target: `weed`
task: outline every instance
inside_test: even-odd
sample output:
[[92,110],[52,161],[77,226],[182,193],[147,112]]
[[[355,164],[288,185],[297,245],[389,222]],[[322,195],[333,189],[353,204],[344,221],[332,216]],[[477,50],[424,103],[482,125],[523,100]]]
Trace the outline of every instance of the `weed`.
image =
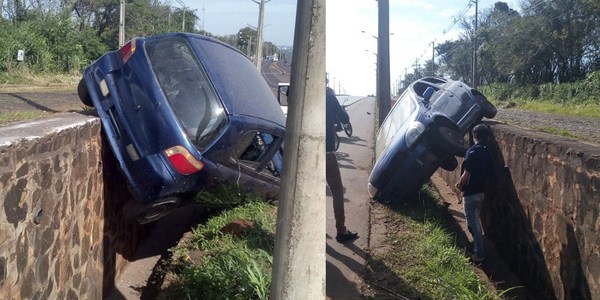
[[11,111],[7,112],[0,112],[0,125],[5,125],[12,122],[30,120],[39,118],[50,114],[48,112],[40,111]]
[[438,204],[435,193],[430,186],[426,185],[415,196],[396,207],[386,208],[378,206],[384,213],[390,222],[386,222],[387,234],[385,244],[389,246],[389,250],[374,255],[370,264],[383,264],[391,280],[395,281],[394,292],[412,299],[502,299],[502,295],[494,292],[479,279],[463,250],[456,247],[454,235],[448,230],[450,219],[445,208]]
[[[172,250],[177,253],[179,257],[192,250],[201,250],[203,255],[200,263],[194,265],[187,262],[173,263],[178,276],[164,294],[165,297],[200,299],[268,299],[270,288],[272,259],[276,213],[275,207],[261,201],[252,201],[241,206],[225,211],[196,228],[193,232],[192,237]],[[245,229],[241,236],[222,233],[221,229],[228,223],[239,219],[251,221],[255,225]]]

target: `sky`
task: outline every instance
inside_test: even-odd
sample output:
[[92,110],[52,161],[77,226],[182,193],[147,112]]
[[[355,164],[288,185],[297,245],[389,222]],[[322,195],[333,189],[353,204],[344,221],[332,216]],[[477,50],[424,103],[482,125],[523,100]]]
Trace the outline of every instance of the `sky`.
[[[377,0],[324,0],[326,4],[326,42],[327,54],[326,61],[331,85],[335,84],[336,91],[353,95],[366,95],[375,93],[377,38]],[[458,23],[452,26],[454,19],[464,11],[468,15],[474,15],[474,7],[466,10],[470,0],[389,0],[390,24],[390,71],[391,87],[405,75],[405,69],[411,72],[416,59],[421,66],[432,57],[432,42],[436,45],[447,40],[457,40],[461,28]],[[196,9],[197,16],[201,19],[196,26],[214,34],[224,35],[236,33],[247,24],[257,27],[259,5],[251,0],[171,0],[171,5],[180,6],[180,1],[189,8]],[[296,0],[270,0],[265,4],[264,41],[270,41],[279,46],[292,46],[294,37]],[[479,12],[492,8],[496,0],[478,0]],[[519,11],[518,0],[504,0],[510,7]]]
[[[201,19],[196,25],[196,29],[201,29],[203,24],[205,30],[213,34],[223,35],[236,34],[240,29],[249,25],[256,28],[258,25],[259,5],[251,0],[182,0],[181,2],[190,9],[196,9],[196,15]],[[296,0],[267,0],[264,12],[264,23],[263,40],[271,42],[278,46],[292,46],[295,23],[296,5]],[[172,0],[170,4],[176,7],[181,7],[180,3],[176,0]]]
[[[326,33],[327,47],[326,67],[330,77],[330,84],[335,83],[336,91],[353,95],[366,95],[375,93],[377,38],[377,2],[373,0],[327,0],[327,29]],[[421,66],[432,57],[432,41],[436,45],[447,40],[457,40],[460,28],[458,24],[451,27],[454,17],[458,16],[469,5],[469,0],[389,0],[390,22],[390,71],[391,87],[404,76],[406,67],[410,74],[417,58]],[[479,14],[485,9],[492,8],[496,0],[479,0]],[[510,7],[520,12],[518,0],[504,0]],[[465,15],[474,15],[474,7],[467,11]]]

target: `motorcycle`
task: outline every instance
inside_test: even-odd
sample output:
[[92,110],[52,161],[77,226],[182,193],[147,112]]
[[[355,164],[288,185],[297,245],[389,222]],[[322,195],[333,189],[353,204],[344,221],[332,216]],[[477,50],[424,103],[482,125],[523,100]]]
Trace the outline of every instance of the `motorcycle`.
[[[351,137],[353,133],[353,129],[351,124],[349,120],[347,124],[342,123],[339,119],[337,119],[335,125],[335,131],[338,132],[344,131],[348,137]],[[347,98],[341,106],[347,113],[347,107],[346,103],[348,100]]]

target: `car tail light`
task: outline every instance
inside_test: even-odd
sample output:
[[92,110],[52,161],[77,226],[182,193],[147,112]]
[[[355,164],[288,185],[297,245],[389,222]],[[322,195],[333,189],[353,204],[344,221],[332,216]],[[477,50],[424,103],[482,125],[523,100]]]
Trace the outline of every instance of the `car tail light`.
[[204,164],[191,155],[191,153],[184,147],[178,145],[165,150],[164,152],[170,163],[175,169],[179,173],[183,175],[190,175],[199,171],[203,169]]
[[126,63],[129,58],[135,53],[136,49],[136,39],[134,38],[124,45],[120,50],[121,56],[123,63]]

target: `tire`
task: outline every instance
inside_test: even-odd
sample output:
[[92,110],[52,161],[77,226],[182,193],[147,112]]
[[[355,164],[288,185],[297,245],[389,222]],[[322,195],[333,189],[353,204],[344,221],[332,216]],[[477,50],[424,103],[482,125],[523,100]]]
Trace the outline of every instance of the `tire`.
[[476,95],[475,98],[477,102],[481,107],[482,111],[482,115],[486,118],[490,119],[495,117],[497,113],[497,110],[495,106],[482,95]]
[[445,170],[447,171],[451,171],[455,170],[458,166],[458,162],[456,158],[452,156],[447,156],[449,157],[445,157],[440,163],[440,167]]
[[442,126],[438,128],[439,139],[438,143],[441,149],[454,156],[464,157],[468,148],[468,145],[459,132],[447,127]]
[[126,217],[135,219],[141,225],[150,223],[155,221],[163,217],[178,207],[179,207],[181,200],[177,197],[168,197],[149,203],[140,203],[133,200],[126,204],[125,213]]
[[340,143],[339,137],[336,132],[334,136],[335,146],[335,150],[337,151],[339,149]]
[[353,129],[351,124],[350,122],[344,126],[344,130],[347,136],[350,137],[351,137],[353,133]]
[[87,106],[92,107],[94,106],[89,94],[85,81],[85,79],[81,79],[78,84],[77,90],[79,98],[82,103]]

